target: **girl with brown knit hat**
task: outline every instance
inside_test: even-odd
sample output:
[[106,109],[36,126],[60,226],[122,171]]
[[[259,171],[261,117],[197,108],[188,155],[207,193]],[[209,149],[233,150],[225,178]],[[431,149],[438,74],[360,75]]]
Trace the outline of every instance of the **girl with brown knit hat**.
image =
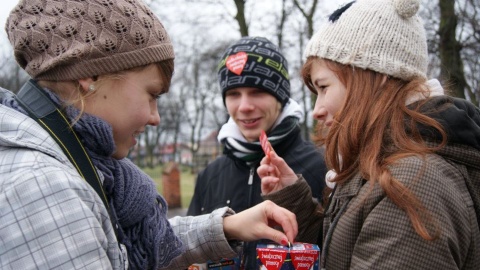
[[[21,0],[11,12],[5,27],[18,64],[33,78],[22,87],[17,95],[0,88],[0,261],[0,269],[184,269],[191,263],[236,256],[239,243],[235,240],[248,241],[267,238],[283,244],[293,240],[297,232],[297,223],[292,213],[270,202],[263,203],[237,214],[227,207],[218,209],[209,215],[194,217],[176,217],[168,221],[166,201],[157,193],[153,180],[126,158],[130,148],[136,144],[136,136],[144,132],[146,125],[159,125],[160,119],[157,107],[157,98],[168,91],[173,71],[174,54],[171,41],[160,21],[141,0]],[[270,228],[268,224],[280,224],[285,232]]]
[[317,97],[313,114],[319,125],[316,130],[317,142],[325,145],[325,156],[330,172],[327,176],[327,184],[333,189],[325,209],[317,208],[315,212],[310,211],[312,202],[308,187],[303,178],[296,175],[277,154],[271,153],[271,163],[264,158],[258,172],[262,179],[263,196],[296,213],[299,224],[308,223],[310,229],[319,232],[323,227],[323,234],[310,240],[322,246],[321,269],[478,269],[480,264],[480,110],[468,101],[443,95],[443,89],[437,80],[427,80],[428,53],[424,27],[419,17],[415,15],[419,8],[419,0],[358,0],[336,10],[310,40],[305,51],[306,62],[302,70],[304,82]]

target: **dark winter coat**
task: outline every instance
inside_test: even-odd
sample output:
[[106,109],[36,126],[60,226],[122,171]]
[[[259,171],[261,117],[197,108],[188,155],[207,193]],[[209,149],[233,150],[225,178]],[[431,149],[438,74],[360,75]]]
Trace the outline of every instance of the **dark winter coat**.
[[[196,181],[195,192],[188,210],[187,215],[198,215],[212,212],[212,211],[221,207],[228,206],[237,212],[244,210],[263,201],[261,194],[261,181],[256,171],[258,164],[249,167],[245,162],[230,156],[223,155],[207,166],[198,176]],[[302,174],[311,188],[313,197],[320,200],[325,183],[324,179],[326,172],[326,168],[322,154],[313,144],[302,139],[298,128],[289,139],[274,149],[278,155],[285,159],[285,160],[294,171]],[[252,243],[248,248],[254,257],[255,247]],[[249,178],[251,174],[253,178],[252,184],[249,184]]]

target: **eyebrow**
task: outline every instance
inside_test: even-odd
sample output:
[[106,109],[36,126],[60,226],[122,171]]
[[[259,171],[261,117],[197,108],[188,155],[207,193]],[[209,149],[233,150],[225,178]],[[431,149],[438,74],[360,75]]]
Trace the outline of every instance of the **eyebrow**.
[[148,88],[150,92],[151,91],[155,92],[155,93],[160,95],[165,94],[169,92],[169,88],[165,87],[166,86],[162,83],[152,83],[149,85],[147,85],[147,90]]
[[323,77],[315,79],[315,81],[313,81],[313,84],[318,86],[319,84],[324,83],[324,81],[328,80],[327,79],[326,77]]

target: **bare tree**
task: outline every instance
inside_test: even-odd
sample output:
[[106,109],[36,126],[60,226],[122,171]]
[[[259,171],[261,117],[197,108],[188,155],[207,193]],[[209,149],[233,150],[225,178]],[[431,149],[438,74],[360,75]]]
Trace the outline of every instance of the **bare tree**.
[[182,122],[183,114],[181,114],[183,104],[180,97],[172,93],[168,93],[165,99],[161,100],[159,106],[161,109],[161,121],[159,129],[168,131],[167,132],[164,137],[164,142],[171,140],[173,147],[173,155],[172,157],[173,161],[177,161],[177,153],[178,155],[177,146],[179,141],[181,124]]
[[451,82],[450,88],[455,96],[462,98],[465,98],[465,91],[467,84],[465,79],[463,62],[460,55],[461,45],[457,40],[456,33],[458,18],[455,12],[455,0],[439,0],[440,14],[440,24],[438,32],[440,37],[439,50],[441,62],[441,71],[440,75],[441,79]]
[[[302,55],[304,48],[304,40],[308,40],[313,36],[314,32],[314,19],[318,4],[318,0],[305,0],[300,3],[299,0],[293,0],[294,5],[302,15],[306,23],[305,27],[306,29],[306,35],[300,30],[298,35],[299,51],[299,55],[300,63],[299,67],[298,72],[303,64]],[[310,128],[308,122],[309,113],[312,109],[314,105],[315,100],[315,96],[309,92],[302,82],[300,89],[302,94],[302,98],[304,109],[304,117],[305,121],[301,125],[302,132],[305,139],[308,140],[310,139]],[[310,103],[308,102],[310,99]]]
[[[205,109],[208,105],[209,98],[212,94],[211,85],[208,78],[211,77],[212,62],[209,60],[209,56],[192,46],[189,50],[195,50],[198,52],[187,59],[190,63],[183,72],[187,74],[183,77],[178,90],[180,94],[182,108],[181,112],[183,115],[184,125],[189,129],[189,138],[192,154],[194,158],[199,148],[199,142],[204,132],[206,113]],[[200,39],[192,44],[201,44],[204,42],[203,37],[195,37],[195,39]],[[192,172],[194,168],[192,165]]]
[[19,91],[22,86],[29,78],[28,74],[14,61],[13,55],[8,54],[12,54],[11,50],[5,50],[0,57],[0,87],[10,90],[15,93]]
[[[299,79],[302,81],[300,85],[301,93],[301,98],[303,102],[304,120],[303,124],[302,122],[301,124],[301,128],[303,136],[306,140],[310,140],[310,132],[311,132],[308,122],[309,124],[309,113],[312,109],[314,105],[314,99],[311,97],[314,97],[306,87],[301,78]],[[300,48],[304,48],[304,43],[305,37],[303,33],[304,32],[299,31],[298,34],[298,45]],[[299,64],[299,69],[297,70],[300,70],[303,63],[302,59],[303,55],[301,54],[303,54],[302,50],[299,50],[299,55],[298,59],[300,59]],[[309,100],[313,101],[309,103]]]
[[283,39],[285,24],[287,20],[289,14],[291,14],[291,8],[287,7],[287,0],[282,0],[282,7],[278,21],[279,22],[277,28],[277,43],[279,48],[282,49],[283,47]]
[[475,104],[479,105],[479,83],[480,79],[477,74],[480,70],[478,54],[480,54],[480,42],[479,19],[480,3],[476,0],[440,0],[437,2],[423,1],[421,15],[427,32],[427,36],[429,53],[429,63],[428,76],[434,78],[439,78],[445,87],[450,90],[449,94],[463,98],[467,98]]
[[[294,0],[294,4],[301,13],[305,19],[307,23],[307,37],[308,39],[312,37],[314,33],[314,24],[313,20],[315,15],[315,13],[317,10],[318,0],[313,0],[309,3],[304,3],[307,1],[303,1],[303,3],[300,3],[299,0]],[[306,5],[309,4],[308,6]]]
[[249,27],[246,21],[245,12],[245,6],[246,0],[234,0],[234,2],[237,8],[237,13],[235,17],[235,18],[238,23],[241,36],[249,36],[249,30],[248,32]]
[[144,148],[146,152],[145,155],[145,165],[151,168],[158,164],[156,164],[154,152],[158,144],[161,134],[166,131],[162,129],[159,129],[159,126],[147,126],[144,133],[140,136],[140,140],[144,139],[143,140],[145,148]]
[[477,75],[480,74],[480,60],[478,56],[480,55],[480,1],[476,0],[460,0],[457,2],[458,16],[458,25],[457,36],[459,37],[461,45],[461,58],[463,62],[464,74],[466,82],[466,93],[471,101],[480,106],[480,77]]

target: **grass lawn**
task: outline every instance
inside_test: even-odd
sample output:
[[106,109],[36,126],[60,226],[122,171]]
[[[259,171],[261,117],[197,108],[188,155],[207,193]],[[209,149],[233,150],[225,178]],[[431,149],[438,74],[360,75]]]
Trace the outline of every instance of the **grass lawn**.
[[[191,174],[189,168],[185,167],[180,167],[180,181],[181,203],[182,208],[188,208],[193,194],[196,176],[196,174]],[[163,195],[163,189],[162,176],[163,166],[158,166],[154,168],[142,168],[143,171],[152,177],[156,184],[158,192]]]

